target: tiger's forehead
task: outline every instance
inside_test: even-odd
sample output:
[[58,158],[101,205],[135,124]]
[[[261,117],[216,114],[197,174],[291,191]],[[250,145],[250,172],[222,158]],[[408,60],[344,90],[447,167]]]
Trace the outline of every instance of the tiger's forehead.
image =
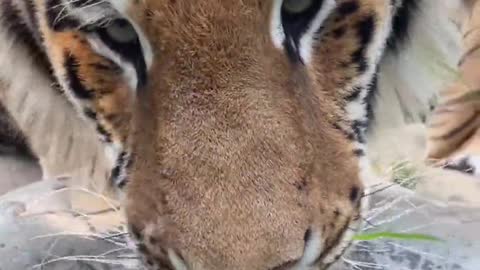
[[149,7],[153,9],[157,9],[174,8],[179,11],[186,10],[197,10],[200,12],[218,13],[222,10],[228,10],[235,11],[252,9],[253,10],[258,9],[264,6],[269,4],[273,0],[205,0],[199,1],[177,0],[142,0],[138,1],[132,0],[120,0],[126,4],[131,5],[142,4]]
[[[132,16],[146,16],[150,18],[160,19],[166,23],[173,23],[194,24],[204,27],[209,27],[208,23],[229,24],[233,22],[239,25],[252,25],[256,22],[268,19],[273,0],[208,0],[196,1],[178,0],[174,1],[168,0],[143,0],[139,1],[129,0],[121,0],[125,4],[121,4],[119,8],[127,8]],[[146,13],[139,13],[139,8]]]
[[[205,0],[199,1],[143,0],[141,1],[130,1],[127,15],[145,32],[146,37],[159,61],[165,64],[172,56],[175,62],[184,60],[188,62],[196,62],[198,58],[207,59],[210,64],[226,65],[230,66],[240,62],[243,58],[248,57],[248,63],[254,58],[260,61],[265,58],[260,52],[274,48],[270,35],[270,17],[274,2],[270,0]],[[229,58],[229,63],[219,63],[225,61]],[[179,54],[183,57],[174,57]],[[222,59],[222,55],[228,56]]]

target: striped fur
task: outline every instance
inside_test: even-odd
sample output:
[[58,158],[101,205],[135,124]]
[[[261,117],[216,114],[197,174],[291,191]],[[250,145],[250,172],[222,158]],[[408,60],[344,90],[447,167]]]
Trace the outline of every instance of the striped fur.
[[[298,26],[293,15],[291,25],[282,19],[282,0],[207,0],[185,4],[181,1],[77,0],[4,0],[0,5],[0,75],[1,101],[40,160],[45,177],[71,176],[85,180],[85,184],[102,192],[127,185],[125,206],[131,231],[149,269],[249,269],[306,270],[324,268],[338,259],[350,244],[354,230],[360,226],[360,214],[366,203],[361,197],[364,183],[371,179],[367,146],[380,130],[391,122],[384,112],[407,100],[406,108],[416,116],[425,112],[424,105],[435,95],[436,83],[423,93],[408,79],[425,65],[402,57],[416,55],[427,42],[438,41],[443,57],[449,49],[436,31],[438,26],[447,33],[454,32],[437,0],[348,0],[324,1],[299,36],[294,32]],[[397,112],[393,118],[401,118],[406,112]],[[271,35],[271,39],[254,36],[258,34]],[[219,28],[214,22],[230,23]],[[404,83],[399,97],[393,97]],[[243,216],[245,224],[234,220]],[[378,93],[378,104],[372,103]]]
[[479,75],[478,70],[479,63],[478,56],[478,48],[479,40],[478,27],[480,20],[479,16],[480,6],[477,1],[470,1],[468,9],[465,10],[466,15],[460,17],[459,24],[462,30],[463,55],[458,62],[458,78],[453,84],[449,84],[441,93],[438,106],[434,109],[430,122],[429,120],[427,143],[428,148],[427,157],[429,161],[435,165],[459,171],[480,177],[480,149],[478,145],[480,121],[479,113],[480,109]]
[[1,101],[27,139],[33,152],[38,158],[43,170],[44,178],[51,178],[68,176],[86,180],[83,184],[91,187],[99,191],[109,191],[109,185],[108,181],[112,164],[105,158],[104,147],[98,140],[94,129],[78,117],[77,113],[58,88],[50,72],[49,64],[41,45],[39,35],[35,28],[37,24],[33,18],[32,3],[28,1],[12,0],[5,0],[0,5],[0,65],[9,68],[0,68],[0,80],[3,86],[1,90]]

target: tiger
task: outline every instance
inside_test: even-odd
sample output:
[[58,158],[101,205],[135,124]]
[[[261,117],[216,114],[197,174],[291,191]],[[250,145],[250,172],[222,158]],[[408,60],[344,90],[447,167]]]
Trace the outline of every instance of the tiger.
[[427,161],[435,166],[458,171],[471,175],[477,178],[480,176],[480,148],[478,147],[480,119],[478,116],[480,96],[478,76],[478,49],[479,33],[478,29],[480,5],[478,1],[467,1],[468,12],[461,17],[458,23],[462,33],[462,55],[458,61],[457,78],[440,93],[440,101],[433,112],[428,125],[427,144]]
[[[368,157],[368,138],[382,115],[382,96],[385,86],[398,86],[402,72],[424,67],[421,63],[408,67],[404,56],[418,49],[419,39],[433,46],[443,46],[443,32],[424,32],[432,19],[435,29],[449,28],[450,21],[441,8],[445,4],[435,0],[213,0],[192,1],[172,0],[2,0],[0,7],[0,100],[28,146],[38,159],[45,179],[66,176],[83,181],[89,187],[121,198],[130,236],[146,268],[150,270],[303,270],[326,269],[339,260],[363,225],[362,214],[368,206],[367,185],[373,178]],[[428,111],[423,93],[422,106],[409,107],[421,115]]]

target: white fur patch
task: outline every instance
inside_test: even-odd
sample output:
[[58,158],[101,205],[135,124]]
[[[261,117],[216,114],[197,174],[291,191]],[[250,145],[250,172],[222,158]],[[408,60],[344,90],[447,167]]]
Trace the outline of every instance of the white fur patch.
[[125,14],[127,13],[132,1],[133,0],[110,0],[110,2],[120,13]]
[[130,20],[130,22],[136,31],[143,51],[143,56],[144,56],[147,69],[148,70],[150,69],[153,63],[153,59],[154,57],[152,48],[150,43],[141,29],[134,21]]
[[331,13],[336,6],[336,0],[325,0],[322,5],[320,10],[310,25],[308,30],[304,34],[300,40],[299,45],[299,52],[301,57],[305,63],[310,63],[312,56],[313,43],[315,40],[315,35],[320,27]]
[[120,55],[113,51],[109,48],[97,37],[93,35],[88,38],[88,40],[93,50],[98,54],[112,61],[117,65],[122,68],[124,77],[128,84],[131,90],[136,90],[138,82],[137,72],[135,68],[132,63],[123,60]]
[[281,12],[283,0],[275,0],[273,5],[273,9],[272,14],[270,20],[270,29],[271,33],[272,41],[274,45],[277,49],[283,49],[283,44],[285,40],[285,33],[283,29],[281,16]]
[[110,144],[106,144],[105,150],[105,154],[109,161],[110,160],[112,164],[112,165],[116,163],[121,153],[123,148],[119,145],[114,143],[108,143]]

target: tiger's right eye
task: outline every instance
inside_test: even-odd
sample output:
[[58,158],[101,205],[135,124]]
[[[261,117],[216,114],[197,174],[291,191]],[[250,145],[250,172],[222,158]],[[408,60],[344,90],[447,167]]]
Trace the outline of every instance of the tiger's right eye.
[[110,51],[106,56],[116,55],[112,60],[120,67],[131,65],[136,73],[136,83],[133,88],[138,89],[146,84],[147,76],[147,68],[143,48],[136,30],[129,20],[122,18],[117,18],[110,21],[108,24],[104,25],[94,26],[91,31],[98,37],[100,43],[108,49],[105,51]]
[[284,11],[293,14],[297,14],[305,12],[308,9],[313,5],[313,0],[285,0],[282,7]]
[[127,20],[123,19],[116,19],[111,22],[105,29],[110,38],[115,41],[121,43],[135,42],[138,38],[136,31],[134,28]]

